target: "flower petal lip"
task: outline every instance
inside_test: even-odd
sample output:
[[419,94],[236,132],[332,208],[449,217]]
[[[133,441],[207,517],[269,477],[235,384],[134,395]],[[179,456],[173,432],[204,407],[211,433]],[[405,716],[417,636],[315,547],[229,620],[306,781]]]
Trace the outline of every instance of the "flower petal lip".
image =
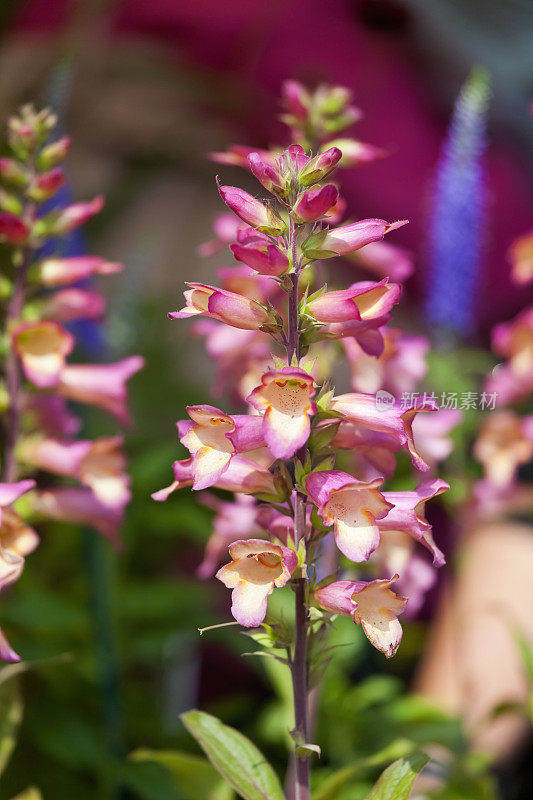
[[290,458],[308,439],[310,432],[310,415],[317,413],[316,405],[311,399],[315,394],[313,378],[302,369],[287,367],[278,370],[273,370],[263,374],[260,385],[256,387],[246,400],[260,412],[264,412],[263,425],[265,440],[272,454],[277,458]]
[[189,282],[185,284],[191,288],[185,292],[186,306],[182,310],[168,313],[169,318],[174,319],[188,318],[192,315],[202,314],[211,317],[234,327],[246,330],[257,330],[264,324],[270,321],[270,317],[267,311],[257,302],[241,295],[227,290],[205,284]]
[[217,571],[216,577],[228,587],[232,589],[232,615],[244,627],[254,627],[262,623],[266,614],[268,597],[276,586],[281,587],[286,584],[297,565],[297,554],[288,548],[260,539],[249,539],[235,541],[228,547],[232,561]]
[[379,521],[380,530],[402,531],[421,543],[432,553],[434,566],[440,567],[445,564],[445,556],[436,545],[432,537],[431,528],[425,517],[425,503],[449,489],[449,485],[443,479],[433,479],[422,483],[413,491],[383,492],[385,499],[393,506],[385,518]]
[[23,370],[27,378],[40,388],[49,388],[55,386],[59,381],[61,372],[65,364],[65,358],[72,352],[75,342],[74,336],[55,321],[42,321],[33,323],[24,323],[16,327],[12,333],[12,338],[14,349],[21,361]]

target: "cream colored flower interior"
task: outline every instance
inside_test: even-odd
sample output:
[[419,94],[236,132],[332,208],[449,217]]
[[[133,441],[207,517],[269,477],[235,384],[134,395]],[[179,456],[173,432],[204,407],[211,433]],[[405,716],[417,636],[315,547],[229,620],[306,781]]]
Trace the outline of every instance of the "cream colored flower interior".
[[235,448],[225,434],[234,430],[234,425],[221,422],[220,424],[206,425],[196,425],[192,427],[182,439],[182,443],[194,454],[200,449],[206,447],[224,454],[234,454]]
[[204,312],[208,312],[208,305],[209,299],[213,293],[212,290],[200,289],[196,288],[192,290],[190,297],[190,302],[193,307],[198,310]]
[[379,304],[389,289],[385,285],[372,290],[354,298],[353,299],[363,319],[368,316],[374,313],[376,305]]
[[241,559],[235,564],[235,568],[238,572],[240,579],[255,584],[265,584],[273,582],[279,578],[283,572],[283,568],[281,556],[270,552],[251,554]]
[[381,581],[369,585],[359,592],[354,593],[351,599],[357,606],[353,612],[354,622],[365,623],[378,631],[384,632],[389,630],[391,621],[402,611],[405,605],[405,600],[396,596],[391,589],[388,581]]
[[308,382],[304,380],[290,379],[283,379],[279,378],[272,381],[263,389],[262,394],[266,402],[271,405],[276,412],[283,414],[292,418],[304,415],[310,409],[310,386]]
[[331,492],[330,499],[326,505],[325,510],[328,518],[350,527],[368,525],[368,512],[374,516],[380,515],[387,506],[376,491],[364,488],[347,487]]
[[65,340],[65,335],[60,329],[53,326],[43,325],[27,331],[20,333],[17,338],[17,344],[21,352],[30,356],[40,356],[53,355],[62,351]]

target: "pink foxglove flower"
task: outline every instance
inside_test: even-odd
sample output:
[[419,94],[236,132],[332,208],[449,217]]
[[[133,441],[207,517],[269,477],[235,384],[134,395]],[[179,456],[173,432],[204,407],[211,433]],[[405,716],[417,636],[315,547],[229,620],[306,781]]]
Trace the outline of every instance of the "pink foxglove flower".
[[103,317],[105,310],[105,300],[99,292],[73,287],[56,292],[45,301],[42,311],[43,317],[49,320],[66,323],[76,320],[85,319],[99,320]]
[[126,472],[126,460],[122,450],[123,438],[118,436],[89,440],[60,441],[52,439],[45,439],[35,442],[28,442],[21,451],[24,458],[41,469],[76,479],[93,490],[94,494],[102,504],[110,506],[123,506],[130,501],[129,478]]
[[512,411],[508,410],[500,410],[492,413],[486,417],[474,446],[474,454],[477,460],[482,463],[487,478],[493,485],[504,486],[512,484],[519,466],[528,463],[533,456],[533,414],[521,418]]
[[216,577],[228,588],[232,588],[232,615],[243,627],[256,627],[263,622],[267,609],[267,599],[275,587],[282,587],[288,582],[297,565],[297,555],[293,550],[261,539],[239,540],[230,545],[229,550],[232,561],[217,572]]
[[[239,456],[233,456],[226,470],[221,474],[214,487],[233,492],[241,492],[247,494],[263,494],[275,496],[276,492],[272,475],[268,470],[252,460]],[[172,464],[175,480],[169,486],[152,494],[152,498],[157,501],[165,501],[169,495],[178,489],[188,486],[192,486],[194,481],[193,466],[193,458],[180,461],[176,461]]]
[[404,409],[401,404],[392,398],[392,402],[382,406],[377,401],[375,396],[358,393],[347,393],[333,398],[330,406],[331,410],[341,413],[348,421],[393,437],[400,445],[408,450],[417,469],[425,471],[430,467],[421,457],[416,448],[412,430],[412,422],[418,413],[438,410],[435,400],[418,397],[412,407]]
[[318,512],[326,525],[334,525],[336,542],[340,551],[350,559],[356,562],[366,561],[380,543],[378,521],[387,515],[392,505],[378,489],[384,481],[381,477],[369,482],[363,482],[342,471],[318,471],[309,475],[306,481],[306,488],[310,499],[317,506]]
[[182,319],[197,315],[203,315],[218,320],[234,327],[246,330],[258,330],[263,325],[272,321],[268,311],[257,302],[230,291],[199,283],[186,283],[191,288],[185,292],[186,305],[182,310],[168,313],[170,319]]
[[43,321],[34,323],[25,323],[17,327],[13,332],[13,341],[14,347],[21,361],[24,372],[27,378],[39,388],[49,388],[56,385],[65,366],[66,356],[70,354],[74,346],[74,337],[57,323],[50,321]]
[[385,158],[388,154],[386,150],[382,148],[350,138],[340,138],[329,142],[324,146],[333,149],[338,149],[342,155],[339,161],[339,166],[346,167],[350,167],[368,163],[380,158]]
[[254,408],[263,413],[263,429],[265,440],[272,454],[277,458],[290,458],[306,443],[310,433],[310,416],[318,412],[312,398],[315,394],[313,377],[300,368],[286,367],[279,370],[269,371],[263,375],[261,385],[255,388],[247,399]]
[[306,305],[306,311],[312,315],[318,322],[331,323],[338,323],[383,318],[399,300],[401,288],[398,284],[391,284],[385,279],[378,283],[368,281],[352,284],[348,289],[326,292],[315,299],[311,299]]
[[313,222],[319,219],[328,213],[337,202],[339,194],[335,186],[330,184],[317,189],[313,189],[302,194],[294,206],[292,210],[291,214],[295,221],[299,223]]
[[35,495],[34,505],[37,512],[51,519],[59,521],[90,526],[109,539],[115,546],[120,547],[119,531],[123,523],[125,504],[109,506],[99,500],[91,489],[85,487],[63,486],[39,491]]
[[435,479],[421,484],[413,491],[384,492],[383,495],[385,499],[392,507],[387,516],[379,521],[380,530],[387,531],[402,531],[421,543],[432,553],[434,566],[442,566],[445,562],[444,556],[434,542],[431,526],[425,518],[425,503],[431,499],[441,494],[449,489],[449,485],[441,479]]
[[[285,186],[285,182],[278,166],[272,163],[271,157],[264,159],[259,152],[252,152],[248,157],[248,165],[252,173],[263,186],[270,192],[283,192]],[[236,212],[240,217],[241,215],[237,210]],[[223,199],[227,202],[223,194]],[[222,187],[227,189],[229,187]]]
[[413,273],[414,267],[412,254],[407,250],[383,241],[377,241],[368,244],[350,255],[349,259],[357,265],[381,277],[387,277],[391,280],[401,282],[406,280]]
[[26,224],[15,215],[7,211],[2,211],[0,214],[0,237],[10,244],[17,245],[24,243],[28,238],[30,231]]
[[241,238],[239,242],[233,243],[230,248],[236,259],[242,262],[252,269],[264,275],[275,276],[279,277],[289,268],[289,261],[285,252],[279,247],[271,242],[269,238],[254,231],[250,234]]
[[330,251],[338,255],[347,255],[371,243],[382,239],[384,235],[407,224],[406,220],[391,223],[378,219],[368,219],[330,230],[320,245],[322,250]]
[[417,449],[423,460],[431,466],[434,466],[448,457],[453,449],[453,442],[449,435],[460,423],[464,413],[458,409],[442,408],[436,411],[416,416],[412,424],[412,428],[417,444]]
[[299,181],[302,186],[310,186],[317,183],[325,178],[337,165],[341,161],[342,153],[338,147],[329,145],[328,149],[320,153],[313,158],[306,158],[304,166],[300,170],[298,177]]
[[50,258],[43,261],[38,267],[38,279],[44,286],[51,287],[66,285],[83,280],[95,274],[106,275],[120,272],[123,266],[119,263],[110,262],[100,257],[94,256],[74,256],[66,258]]
[[72,204],[60,212],[53,225],[53,236],[62,236],[85,223],[94,216],[101,211],[104,205],[104,197],[98,196],[91,201]]
[[357,581],[337,581],[315,591],[315,597],[321,607],[328,611],[349,616],[358,624],[362,625],[365,634],[373,646],[390,658],[396,653],[402,638],[402,628],[397,618],[404,610],[407,600],[395,594],[389,587],[400,577],[396,575],[388,580],[377,580],[369,582]]
[[213,406],[203,405],[186,407],[192,421],[182,421],[177,424],[181,442],[188,449],[192,456],[193,488],[197,490],[206,488],[215,484],[226,470],[235,454],[254,450],[264,445],[261,418],[248,415],[228,416]]
[[58,387],[58,391],[63,397],[80,402],[98,406],[117,418],[122,424],[128,425],[130,421],[129,413],[127,407],[127,381],[142,368],[144,361],[141,356],[131,356],[118,362],[106,364],[80,364],[68,365],[62,370]]
[[262,232],[277,235],[283,233],[284,225],[280,218],[275,215],[267,206],[243,190],[235,187],[227,186],[219,186],[219,191],[223,200],[236,215],[246,223]]

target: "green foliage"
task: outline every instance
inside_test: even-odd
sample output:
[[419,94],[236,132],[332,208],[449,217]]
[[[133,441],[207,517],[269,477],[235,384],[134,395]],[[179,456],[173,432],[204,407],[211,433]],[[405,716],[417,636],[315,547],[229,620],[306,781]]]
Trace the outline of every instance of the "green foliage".
[[165,750],[157,751],[146,749],[140,749],[133,752],[130,757],[134,762],[154,762],[160,765],[171,774],[175,787],[184,800],[232,800],[234,796],[233,790],[219,774],[209,761],[201,757],[176,750]]
[[232,787],[246,800],[284,800],[284,794],[275,772],[255,745],[241,733],[223,723],[214,716],[199,711],[190,711],[180,716],[184,724],[200,745],[213,765]]
[[374,787],[368,795],[366,800],[408,800],[409,793],[418,774],[429,759],[425,754],[415,753],[400,759],[391,764],[383,773]]

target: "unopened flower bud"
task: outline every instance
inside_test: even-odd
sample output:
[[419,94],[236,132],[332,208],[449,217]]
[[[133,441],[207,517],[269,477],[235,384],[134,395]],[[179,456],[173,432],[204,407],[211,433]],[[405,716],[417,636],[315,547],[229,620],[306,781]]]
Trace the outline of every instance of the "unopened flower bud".
[[28,197],[37,202],[42,202],[52,197],[65,182],[65,177],[61,167],[55,167],[50,171],[37,177],[32,183],[28,190]]
[[71,141],[69,137],[64,137],[44,147],[37,158],[37,167],[41,170],[48,170],[61,163],[65,158],[70,147]]
[[26,185],[27,181],[27,176],[25,171],[17,161],[3,156],[0,160],[0,178],[4,183],[8,183],[18,187],[22,187]]
[[284,226],[282,220],[264,204],[245,191],[236,187],[224,186],[219,186],[219,191],[223,200],[233,212],[245,222],[260,231],[274,235],[278,235],[283,232]]
[[334,185],[330,184],[318,189],[306,192],[300,196],[292,211],[292,217],[299,223],[313,222],[324,216],[335,204],[338,198],[338,190]]
[[248,164],[250,169],[259,182],[270,192],[283,192],[285,187],[283,178],[278,168],[263,160],[258,152],[252,152],[248,158]]
[[13,214],[7,211],[0,212],[0,236],[10,244],[21,244],[26,241],[29,235],[29,230],[23,221]]
[[282,101],[285,108],[290,115],[298,122],[305,122],[308,118],[309,112],[310,98],[308,93],[300,82],[292,80],[287,80],[283,83],[282,90]]
[[336,166],[341,159],[342,153],[338,147],[331,147],[326,151],[308,160],[301,170],[298,176],[299,181],[302,186],[310,186],[325,178]]

